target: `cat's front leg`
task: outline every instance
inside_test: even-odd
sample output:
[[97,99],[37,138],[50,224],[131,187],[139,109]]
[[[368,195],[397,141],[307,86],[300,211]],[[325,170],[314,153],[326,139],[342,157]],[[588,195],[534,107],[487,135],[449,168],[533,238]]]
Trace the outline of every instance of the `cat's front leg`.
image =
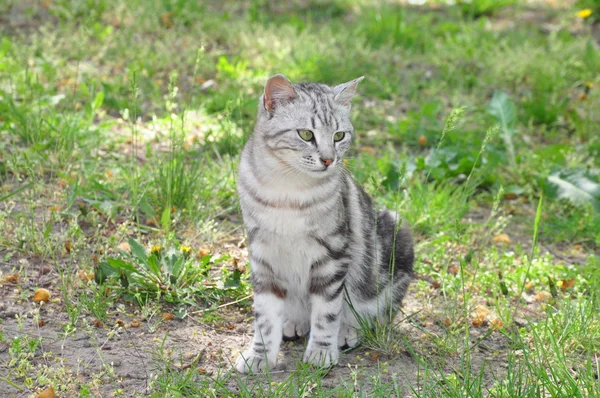
[[304,357],[304,361],[320,367],[328,367],[337,364],[339,356],[338,345],[338,338],[343,298],[344,282],[348,266],[347,264],[329,264],[311,275],[310,287],[311,313],[311,325],[309,342]]
[[271,291],[262,292],[255,289],[254,303],[255,315],[253,340],[249,348],[239,356],[236,362],[236,368],[240,373],[257,372],[264,371],[267,367],[272,368],[276,365],[278,355],[282,338],[283,313],[284,301],[280,294],[275,293]]

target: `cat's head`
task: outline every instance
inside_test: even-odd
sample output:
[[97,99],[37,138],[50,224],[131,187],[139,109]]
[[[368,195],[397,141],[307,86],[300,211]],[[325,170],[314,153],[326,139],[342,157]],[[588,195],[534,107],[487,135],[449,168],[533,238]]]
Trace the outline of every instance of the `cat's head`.
[[256,140],[262,144],[267,152],[288,166],[300,172],[318,177],[326,175],[340,168],[345,153],[350,147],[354,133],[350,118],[350,101],[355,94],[357,86],[363,77],[332,87],[322,84],[310,83],[292,84],[284,75],[274,75],[267,81],[259,106],[258,118],[255,130]]

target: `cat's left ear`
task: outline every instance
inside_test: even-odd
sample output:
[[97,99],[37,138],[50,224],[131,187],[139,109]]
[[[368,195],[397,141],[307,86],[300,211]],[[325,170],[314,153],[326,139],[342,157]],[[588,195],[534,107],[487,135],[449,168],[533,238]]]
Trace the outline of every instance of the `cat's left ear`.
[[350,106],[350,100],[355,96],[356,92],[357,85],[365,78],[362,76],[349,82],[344,83],[334,87],[334,98],[337,102],[346,106]]

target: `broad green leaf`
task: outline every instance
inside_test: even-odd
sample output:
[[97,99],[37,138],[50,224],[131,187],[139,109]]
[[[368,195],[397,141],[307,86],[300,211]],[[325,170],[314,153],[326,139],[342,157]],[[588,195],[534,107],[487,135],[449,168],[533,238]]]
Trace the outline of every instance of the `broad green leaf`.
[[168,233],[170,229],[171,217],[170,218],[171,213],[170,208],[168,205],[164,210],[161,216],[161,223],[164,231]]
[[128,272],[137,272],[134,266],[131,264],[120,259],[108,258],[107,261],[109,265],[120,273],[121,270],[124,270]]
[[104,93],[105,92],[101,91],[96,94],[96,95],[93,102],[93,109],[95,110],[99,109],[102,105],[104,100]]
[[107,262],[101,262],[95,267],[94,278],[96,283],[101,284],[109,277],[118,274],[118,271]]
[[551,174],[547,179],[551,189],[549,193],[559,199],[563,199],[567,200],[573,204],[578,206],[589,203],[600,213],[600,183],[596,182],[585,170],[579,169],[577,170],[564,170]]
[[142,246],[136,241],[132,238],[129,239],[129,243],[131,250],[131,252],[144,264],[146,264],[147,260],[147,255],[145,250],[143,246]]
[[490,103],[487,108],[488,113],[495,118],[499,125],[500,129],[500,133],[509,155],[509,158],[514,165],[516,161],[514,146],[512,138],[516,133],[517,110],[515,104],[505,92],[496,91]]

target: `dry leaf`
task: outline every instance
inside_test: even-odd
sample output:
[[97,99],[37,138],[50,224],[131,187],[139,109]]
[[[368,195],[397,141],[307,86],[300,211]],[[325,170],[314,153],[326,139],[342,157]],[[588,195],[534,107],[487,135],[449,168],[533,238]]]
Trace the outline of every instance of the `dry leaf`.
[[199,258],[202,258],[210,254],[211,252],[211,250],[207,248],[203,248],[199,250],[198,253]]
[[78,277],[82,280],[86,282],[94,278],[93,274],[87,274],[84,270],[80,270],[78,273]]
[[47,302],[49,301],[51,296],[50,292],[47,289],[41,288],[37,290],[36,290],[33,297],[33,301],[36,302]]
[[55,398],[56,396],[55,392],[52,386],[51,386],[49,387],[48,387],[39,393],[37,394],[36,398]]
[[486,317],[485,315],[481,314],[477,314],[472,321],[472,325],[476,327],[480,327],[481,326],[485,323]]
[[53,269],[49,266],[42,266],[39,270],[39,274],[41,275],[45,275],[51,272],[52,270]]
[[491,319],[490,324],[492,329],[495,330],[499,330],[503,325],[503,321],[497,318],[496,318],[492,320]]
[[173,320],[174,319],[174,315],[170,313],[163,313],[162,315],[162,319],[165,321]]
[[133,319],[129,325],[129,327],[131,327],[135,328],[140,327],[141,324],[139,320],[135,319],[134,320]]
[[550,300],[551,296],[550,292],[544,291],[540,291],[542,292],[538,292],[535,296],[535,299],[540,302],[547,302]]
[[502,233],[492,238],[492,241],[495,243],[500,243],[509,244],[511,241],[509,236],[507,235],[509,234]]
[[173,22],[171,17],[171,13],[167,12],[164,12],[160,17],[161,23],[163,26],[164,27],[168,29],[172,27],[173,26]]
[[448,268],[448,273],[454,275],[458,274],[459,270],[460,270],[458,266],[454,265],[449,267]]
[[477,305],[479,306],[476,306],[474,311],[476,315],[481,315],[485,316],[489,315],[491,311],[486,306],[482,305]]
[[128,242],[121,242],[117,247],[117,248],[126,252],[130,252],[131,250],[130,246]]
[[8,282],[15,283],[17,282],[20,275],[18,274],[20,273],[14,273],[16,274],[8,275],[5,278],[5,280]]
[[574,287],[574,286],[576,282],[576,278],[572,278],[574,279],[564,280],[562,280],[558,282],[562,290],[566,290]]

